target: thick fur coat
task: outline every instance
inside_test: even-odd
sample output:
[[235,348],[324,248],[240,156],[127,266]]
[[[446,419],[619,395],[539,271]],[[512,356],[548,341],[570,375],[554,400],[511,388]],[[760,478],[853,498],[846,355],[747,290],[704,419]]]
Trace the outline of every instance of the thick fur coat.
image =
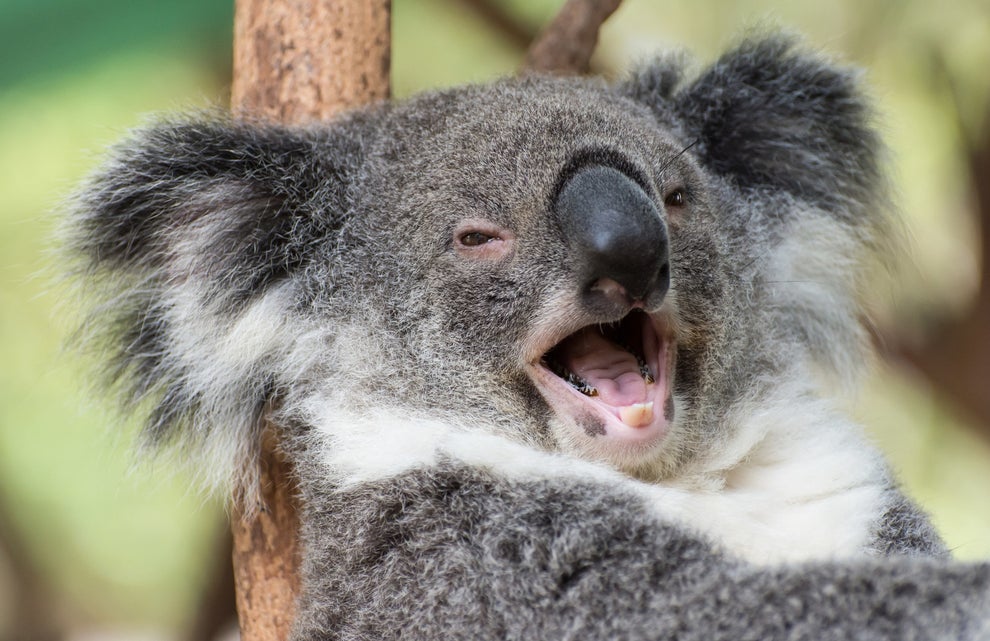
[[742,44],[695,77],[685,78],[679,62],[662,59],[615,86],[588,79],[522,78],[422,95],[309,127],[284,128],[211,116],[158,123],[134,134],[80,193],[68,233],[94,308],[87,334],[110,355],[109,378],[127,408],[149,412],[145,436],[152,445],[174,444],[215,482],[250,490],[261,413],[267,408],[284,430],[303,493],[304,581],[294,639],[762,639],[990,639],[990,567],[953,563],[927,519],[898,489],[881,458],[840,408],[868,353],[862,299],[867,273],[884,254],[893,231],[877,137],[854,75],[776,36]]

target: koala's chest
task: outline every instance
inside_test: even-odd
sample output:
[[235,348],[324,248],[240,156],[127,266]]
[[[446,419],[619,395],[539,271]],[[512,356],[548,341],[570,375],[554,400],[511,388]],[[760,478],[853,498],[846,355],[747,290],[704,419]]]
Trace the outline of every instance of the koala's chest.
[[812,441],[801,447],[794,442],[768,443],[752,452],[746,460],[717,478],[717,489],[682,478],[675,488],[656,488],[654,506],[663,518],[671,518],[703,532],[732,554],[759,563],[852,557],[867,553],[887,499],[888,483],[875,451],[852,440],[839,439],[840,443]]

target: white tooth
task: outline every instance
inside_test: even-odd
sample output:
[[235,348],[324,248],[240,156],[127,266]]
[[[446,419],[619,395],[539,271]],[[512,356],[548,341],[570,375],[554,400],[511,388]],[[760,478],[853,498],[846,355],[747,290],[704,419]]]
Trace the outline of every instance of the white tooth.
[[633,427],[641,427],[650,424],[653,419],[653,402],[647,402],[645,403],[638,403],[619,408],[619,415],[622,422],[627,425]]

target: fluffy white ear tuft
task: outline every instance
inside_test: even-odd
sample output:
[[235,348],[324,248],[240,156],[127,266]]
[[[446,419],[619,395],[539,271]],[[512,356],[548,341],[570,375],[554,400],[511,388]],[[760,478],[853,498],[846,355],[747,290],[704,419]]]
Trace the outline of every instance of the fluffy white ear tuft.
[[251,469],[259,435],[259,415],[268,398],[277,391],[284,357],[304,324],[292,316],[301,295],[300,279],[313,258],[307,248],[320,241],[330,248],[347,210],[347,177],[363,162],[351,121],[317,130],[284,129],[207,116],[193,121],[165,122],[140,131],[116,149],[102,170],[92,177],[77,196],[66,232],[66,245],[83,279],[91,312],[80,334],[107,364],[103,381],[118,392],[125,410],[141,413],[148,410],[144,442],[154,447],[177,443],[211,485],[229,481],[238,469]]

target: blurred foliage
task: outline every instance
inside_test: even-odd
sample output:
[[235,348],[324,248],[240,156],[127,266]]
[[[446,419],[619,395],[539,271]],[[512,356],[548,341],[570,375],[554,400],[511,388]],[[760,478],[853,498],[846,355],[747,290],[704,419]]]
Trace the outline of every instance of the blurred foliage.
[[[91,398],[84,386],[85,366],[59,349],[73,316],[71,306],[59,306],[67,291],[53,276],[50,244],[61,200],[96,161],[102,149],[151,112],[193,108],[225,100],[229,78],[231,3],[187,0],[160,3],[113,0],[4,0],[0,8],[0,361],[0,494],[27,543],[27,552],[54,587],[62,614],[78,624],[177,632],[190,617],[203,582],[213,531],[223,523],[220,505],[191,491],[186,480],[155,469],[131,471],[133,425],[111,433],[112,418],[103,402]],[[947,0],[936,8],[919,0],[843,0],[833,3],[760,0],[732,1],[628,0],[603,31],[598,67],[618,70],[660,48],[686,48],[709,60],[748,27],[768,21],[804,32],[813,44],[866,67],[894,153],[894,179],[901,192],[916,266],[886,312],[908,324],[932,311],[963,304],[976,286],[976,251],[968,188],[960,154],[961,130],[946,88],[933,63],[937,55],[959,89],[963,116],[974,128],[990,94],[985,65],[990,59],[990,16],[984,0]],[[990,449],[946,410],[910,372],[885,367],[864,391],[860,414],[889,453],[911,491],[933,512],[960,557],[990,556]],[[393,13],[395,94],[401,97],[425,88],[477,81],[514,71],[523,54],[458,0],[396,0]],[[554,14],[560,0],[507,0],[502,6],[534,31]],[[0,566],[0,630],[17,586],[4,585]]]
[[94,64],[86,73],[18,85],[0,97],[0,172],[4,182],[0,195],[0,337],[0,491],[14,512],[19,530],[28,533],[29,552],[41,568],[79,609],[82,620],[112,618],[135,624],[172,625],[195,605],[195,585],[205,580],[199,569],[208,531],[219,524],[215,506],[202,510],[202,498],[189,495],[188,483],[159,474],[130,473],[129,434],[113,439],[106,428],[108,414],[85,394],[85,369],[59,348],[71,320],[57,318],[57,312],[72,313],[56,305],[64,299],[65,289],[53,279],[49,265],[50,241],[59,201],[93,163],[94,154],[147,112],[188,105],[188,98],[214,86],[214,80],[200,68],[196,55],[159,52],[131,52],[126,58]]
[[0,62],[0,87],[59,73],[84,73],[93,65],[113,56],[126,57],[136,49],[160,47],[181,51],[183,43],[197,47],[202,60],[207,55],[228,58],[232,35],[233,3],[195,0],[172,0],[166,2],[107,0],[5,0],[0,5]]

